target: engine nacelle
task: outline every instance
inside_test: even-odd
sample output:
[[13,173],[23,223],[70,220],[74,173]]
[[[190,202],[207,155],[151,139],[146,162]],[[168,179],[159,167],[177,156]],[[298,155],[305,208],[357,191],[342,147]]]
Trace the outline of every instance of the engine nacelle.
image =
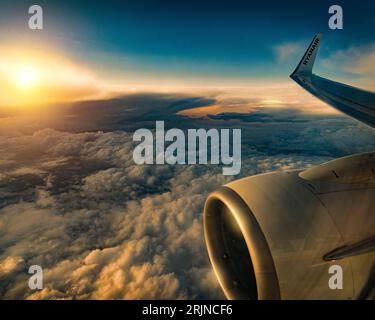
[[[206,202],[204,212],[204,234],[210,260],[219,282],[227,298],[232,299],[339,299],[374,298],[375,270],[375,153],[365,153],[334,160],[318,166],[301,171],[277,172],[249,177],[232,182],[211,193]],[[333,289],[329,284],[331,265],[338,265],[343,272],[343,289]]]

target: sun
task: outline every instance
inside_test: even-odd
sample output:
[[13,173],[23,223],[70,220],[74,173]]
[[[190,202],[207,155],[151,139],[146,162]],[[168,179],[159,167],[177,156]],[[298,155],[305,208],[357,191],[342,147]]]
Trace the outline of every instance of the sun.
[[37,76],[35,70],[34,70],[31,68],[23,68],[19,70],[17,76],[17,82],[19,86],[19,87],[24,88],[24,89],[29,88],[35,85],[37,81]]

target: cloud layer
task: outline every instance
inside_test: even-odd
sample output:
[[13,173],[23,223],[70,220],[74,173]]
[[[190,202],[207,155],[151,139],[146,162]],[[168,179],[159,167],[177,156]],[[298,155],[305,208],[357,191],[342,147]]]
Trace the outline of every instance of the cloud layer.
[[[260,108],[248,113],[234,113],[191,118],[175,115],[176,111],[213,102],[208,98],[171,99],[162,96],[157,109],[150,108],[155,101],[155,96],[141,107],[136,97],[130,97],[133,115],[141,115],[122,124],[128,131],[63,132],[52,129],[38,129],[32,125],[30,131],[25,133],[21,130],[3,130],[0,134],[0,290],[0,298],[33,299],[154,299],[219,298],[223,297],[208,260],[203,238],[202,213],[204,202],[208,193],[232,179],[268,171],[301,168],[339,156],[356,152],[373,150],[375,146],[372,132],[345,117],[313,115],[286,108]],[[133,144],[130,122],[138,127],[144,124],[153,125],[158,115],[155,110],[161,110],[162,117],[167,116],[173,127],[242,127],[242,175],[228,178],[222,175],[220,166],[136,166],[132,159]],[[34,292],[28,289],[28,267],[35,264],[42,266],[44,271],[44,290]],[[84,121],[90,112],[88,105],[74,111],[78,120]],[[111,125],[106,125],[107,131],[119,115],[108,113]],[[225,105],[234,105],[240,100],[230,99]]]

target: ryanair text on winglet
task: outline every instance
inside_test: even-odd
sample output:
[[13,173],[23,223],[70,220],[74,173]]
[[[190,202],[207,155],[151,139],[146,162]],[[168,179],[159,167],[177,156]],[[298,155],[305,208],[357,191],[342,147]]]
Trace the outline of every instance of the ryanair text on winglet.
[[308,52],[307,53],[306,57],[303,62],[304,65],[307,65],[310,60],[313,53],[318,45],[320,40],[318,39],[320,38],[315,38],[315,39]]

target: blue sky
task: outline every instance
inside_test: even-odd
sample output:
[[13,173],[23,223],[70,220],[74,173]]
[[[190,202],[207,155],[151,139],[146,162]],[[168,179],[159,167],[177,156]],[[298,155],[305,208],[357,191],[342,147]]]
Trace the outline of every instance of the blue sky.
[[283,77],[293,68],[296,61],[288,60],[281,64],[277,62],[275,47],[293,42],[301,45],[295,48],[301,50],[301,46],[309,41],[316,32],[324,32],[325,38],[321,56],[328,57],[339,49],[343,50],[354,46],[358,47],[374,44],[375,6],[374,1],[335,1],[335,4],[341,4],[344,10],[344,31],[331,31],[328,27],[328,8],[332,1],[269,1],[265,2],[241,1],[96,1],[94,5],[93,1],[38,1],[44,10],[45,20],[45,29],[41,32],[27,31],[27,7],[34,2],[18,0],[17,4],[2,6],[0,39],[5,42],[14,39],[35,43],[50,43],[57,47],[74,60],[93,67],[99,74],[122,78],[126,72],[130,76],[158,78],[159,77],[214,78],[243,79],[262,77]]

